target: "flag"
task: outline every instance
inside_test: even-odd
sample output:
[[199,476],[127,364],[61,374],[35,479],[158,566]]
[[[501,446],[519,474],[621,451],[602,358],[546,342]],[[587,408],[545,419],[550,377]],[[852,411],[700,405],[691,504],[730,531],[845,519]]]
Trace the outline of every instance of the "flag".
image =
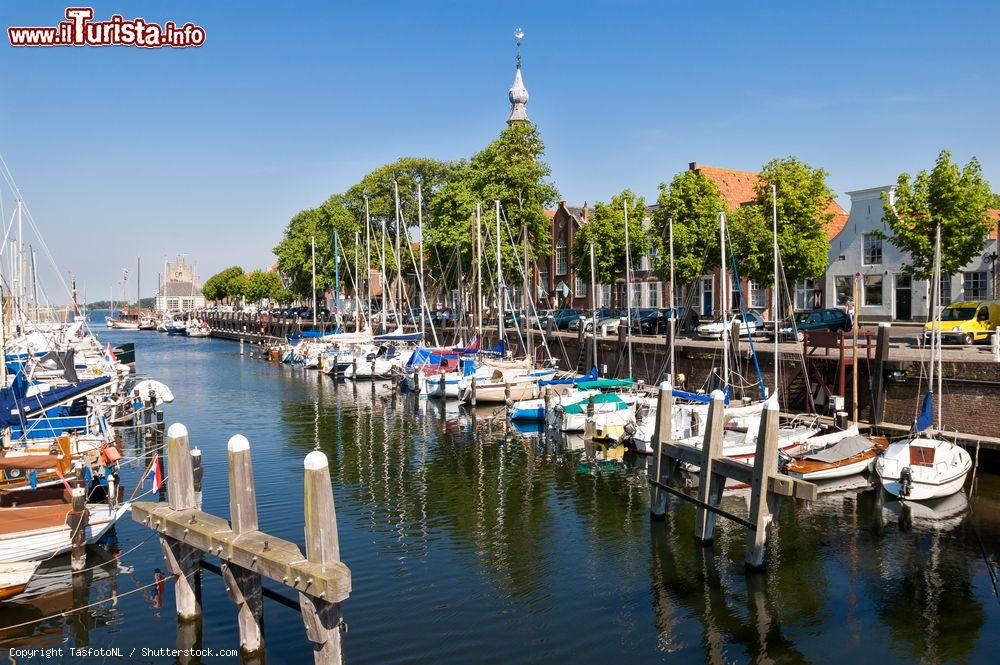
[[472,339],[469,344],[466,348],[470,350],[478,350],[479,346],[479,338],[477,333]]
[[113,365],[117,364],[117,359],[113,351],[112,346],[108,343],[104,357],[104,361],[108,364]]
[[154,460],[145,478],[152,480],[153,485],[152,490],[157,492],[162,484],[162,474],[160,462],[158,454],[154,456]]
[[916,434],[930,428],[933,422],[933,393],[928,391],[925,396],[920,412],[913,425],[911,433]]

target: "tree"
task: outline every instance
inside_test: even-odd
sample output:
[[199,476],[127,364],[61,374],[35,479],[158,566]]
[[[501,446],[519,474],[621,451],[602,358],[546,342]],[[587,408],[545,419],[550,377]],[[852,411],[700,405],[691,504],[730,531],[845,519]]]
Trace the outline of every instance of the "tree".
[[773,277],[773,235],[772,222],[773,208],[772,185],[777,187],[778,242],[784,277],[789,280],[809,279],[824,275],[828,264],[829,243],[826,227],[834,215],[831,209],[833,192],[826,182],[827,172],[804,163],[793,156],[771,160],[760,171],[753,201],[738,208],[731,213],[729,225],[733,252],[738,258],[737,263],[741,276],[761,281],[770,281]]
[[472,157],[469,163],[455,163],[447,181],[429,207],[431,223],[427,229],[427,238],[437,249],[442,261],[447,262],[457,248],[462,252],[464,265],[471,266],[472,221],[476,203],[483,205],[482,224],[485,247],[495,247],[496,222],[494,201],[499,200],[502,208],[501,254],[505,270],[511,270],[521,262],[521,228],[527,228],[529,261],[547,252],[550,240],[550,223],[543,211],[557,202],[559,192],[547,179],[552,170],[540,159],[544,153],[544,146],[537,128],[529,123],[516,123],[503,130],[498,138]]
[[242,296],[246,283],[245,273],[240,266],[232,266],[208,278],[202,287],[202,294],[208,301],[219,301]]
[[259,302],[266,299],[273,301],[279,301],[282,294],[282,283],[278,273],[255,270],[248,275],[246,279],[246,286],[244,295],[249,302]]
[[657,210],[652,214],[651,240],[660,246],[655,267],[663,275],[669,272],[668,224],[673,219],[673,236],[675,276],[679,283],[692,283],[707,272],[719,266],[719,213],[725,208],[721,193],[713,181],[698,172],[688,170],[675,175],[670,184],[661,183]]
[[626,268],[625,217],[625,206],[628,206],[629,250],[633,265],[649,250],[650,238],[644,227],[646,209],[644,197],[637,197],[631,190],[627,189],[612,197],[611,204],[597,202],[588,221],[581,225],[574,238],[573,251],[573,265],[578,275],[585,280],[591,280],[590,263],[590,247],[593,243],[596,274],[594,282],[608,285],[624,273]]
[[341,287],[345,282],[352,266],[344,261],[345,256],[352,257],[356,231],[364,231],[360,221],[346,205],[343,195],[335,194],[319,207],[301,211],[292,218],[285,230],[282,240],[273,250],[281,270],[290,280],[290,291],[294,296],[304,297],[310,294],[312,287],[312,239],[315,238],[316,254],[316,291],[322,291],[333,284],[336,270],[333,253],[333,231],[337,230],[341,252]]
[[994,196],[977,160],[974,156],[961,170],[949,151],[942,149],[931,172],[921,171],[911,180],[910,174],[904,173],[898,177],[894,200],[883,194],[884,217],[890,232],[879,234],[910,257],[903,267],[904,272],[920,279],[930,279],[933,275],[934,246],[937,226],[941,227],[941,270],[943,276],[954,275],[983,251],[983,243],[993,224],[985,214],[994,201]]

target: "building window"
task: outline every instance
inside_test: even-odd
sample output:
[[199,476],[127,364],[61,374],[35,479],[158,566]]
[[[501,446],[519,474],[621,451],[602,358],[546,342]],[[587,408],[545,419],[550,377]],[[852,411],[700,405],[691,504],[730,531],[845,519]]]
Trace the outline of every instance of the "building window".
[[864,254],[864,259],[863,263],[866,265],[881,265],[883,260],[882,251],[882,238],[874,234],[863,234]]
[[647,284],[648,294],[647,307],[659,307],[661,284],[660,282],[651,282]]
[[794,297],[795,301],[794,305],[796,310],[802,310],[813,309],[813,295],[814,289],[812,280],[797,280],[794,284]]
[[632,297],[630,305],[633,307],[638,307],[642,306],[642,297],[643,283],[638,282],[631,285],[632,287]]
[[883,274],[874,274],[872,275],[865,275],[863,279],[863,286],[864,290],[863,301],[865,306],[872,307],[879,307],[883,306]]
[[575,276],[574,293],[574,297],[586,297],[588,292],[586,283],[578,274]]
[[178,299],[175,298],[166,300],[167,306],[168,311],[178,310],[179,308],[178,303]]
[[556,275],[564,275],[568,272],[567,253],[567,246],[565,240],[561,240],[557,243],[556,250]]
[[939,306],[944,307],[951,303],[952,295],[952,281],[950,277],[941,276],[939,284],[938,300]]
[[847,307],[849,301],[853,299],[853,276],[835,276],[835,291],[836,299],[835,304],[839,307]]
[[544,294],[547,298],[550,288],[549,281],[549,262],[547,258],[539,265],[539,286],[542,291],[544,291]]
[[963,275],[963,298],[966,300],[977,300],[988,298],[987,287],[987,273],[984,271],[976,271],[974,272],[965,272]]
[[611,285],[602,284],[597,286],[599,296],[597,306],[602,307],[610,307],[611,303]]
[[765,289],[761,283],[756,281],[750,281],[748,287],[750,294],[750,307],[756,309],[762,309],[766,308],[766,293]]

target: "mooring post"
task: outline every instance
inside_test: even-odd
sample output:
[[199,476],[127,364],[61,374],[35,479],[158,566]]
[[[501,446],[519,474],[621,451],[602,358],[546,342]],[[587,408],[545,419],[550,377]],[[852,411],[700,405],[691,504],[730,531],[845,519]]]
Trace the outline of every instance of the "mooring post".
[[202,455],[200,449],[196,447],[190,450],[193,484],[195,496],[195,507],[200,510],[202,506],[202,480],[203,476],[202,459]]
[[152,428],[153,418],[153,412],[155,404],[155,398],[152,390],[150,390],[143,405],[143,437],[150,440],[153,436]]
[[[656,421],[654,427],[653,441],[655,458],[654,463],[654,479],[661,484],[667,484],[672,474],[673,460],[668,461],[665,475],[663,465],[663,443],[671,439],[672,431],[672,388],[669,382],[665,381],[660,384],[658,392]],[[655,519],[664,519],[667,503],[667,493],[651,484],[651,516]]]
[[[243,435],[233,435],[228,443],[230,506],[230,520],[232,530],[237,536],[259,530],[252,463],[249,441]],[[223,564],[221,568],[230,598],[238,606],[238,624],[240,635],[240,644],[243,651],[250,653],[258,652],[262,647],[263,600],[260,574],[237,565]]]
[[[202,612],[196,578],[200,551],[192,546],[166,535],[161,535],[160,542],[169,571],[176,576],[174,588],[177,615],[180,620],[195,620],[200,619]],[[187,428],[182,423],[174,423],[168,428],[167,435],[168,502],[170,508],[177,511],[196,508],[193,474]]]
[[880,322],[876,342],[875,367],[871,377],[872,381],[873,404],[870,422],[873,426],[878,424],[883,420],[886,388],[885,381],[885,367],[889,357],[890,347],[891,324],[886,322]]
[[592,441],[594,437],[594,430],[595,428],[593,420],[595,413],[595,400],[594,395],[589,395],[587,403],[585,416],[584,439],[586,441]]
[[779,411],[778,405],[769,401],[765,405],[757,438],[752,477],[750,508],[750,520],[756,527],[747,531],[746,566],[753,568],[763,568],[768,535],[778,496],[768,490],[768,478],[777,474]]
[[[703,441],[698,493],[699,502],[716,507],[721,503],[722,493],[725,483],[725,477],[714,473],[714,462],[721,454],[724,431],[724,393],[720,390],[714,390],[711,395],[711,401],[708,411],[708,420]],[[714,534],[715,514],[701,506],[696,509],[695,538],[704,543],[712,542]]]
[[159,446],[163,444],[164,426],[164,414],[162,410],[157,410],[155,413],[156,424],[155,428],[156,434],[155,444]]
[[86,566],[86,531],[89,521],[88,510],[86,506],[87,490],[82,467],[76,467],[72,482],[71,495],[71,509],[67,516],[67,525],[70,530],[71,538],[71,570],[75,572],[82,571]]
[[[334,501],[327,457],[322,451],[315,450],[305,457],[304,502],[307,558],[310,562],[322,564],[323,568],[340,561],[338,533]],[[339,665],[343,662],[341,639],[342,623],[342,604],[300,592],[299,596],[303,620],[308,638],[313,645],[315,662],[319,665]]]
[[[477,375],[473,374],[471,380],[471,403],[474,408],[477,404],[477,381],[476,376]],[[444,397],[444,394],[441,395]]]

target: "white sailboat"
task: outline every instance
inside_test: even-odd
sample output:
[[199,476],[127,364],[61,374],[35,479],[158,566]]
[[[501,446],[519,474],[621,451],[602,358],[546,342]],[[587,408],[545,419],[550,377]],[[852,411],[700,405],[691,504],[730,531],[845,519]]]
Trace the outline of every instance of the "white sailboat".
[[[876,469],[885,491],[903,500],[924,501],[948,496],[962,491],[968,473],[972,467],[971,456],[955,443],[940,439],[942,386],[940,308],[941,230],[938,224],[936,235],[933,279],[931,289],[935,325],[931,338],[930,389],[925,396],[921,413],[914,424],[912,436],[890,444],[876,463]],[[936,423],[934,416],[935,370],[937,378],[937,398]],[[930,430],[933,423],[936,431]]]

